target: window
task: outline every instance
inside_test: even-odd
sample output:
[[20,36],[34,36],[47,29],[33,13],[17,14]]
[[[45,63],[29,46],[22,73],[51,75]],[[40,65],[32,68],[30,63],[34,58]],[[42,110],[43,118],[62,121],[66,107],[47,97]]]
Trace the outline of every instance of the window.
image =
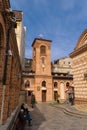
[[30,60],[27,60],[27,63],[30,63]]
[[70,85],[70,83],[68,81],[66,84],[66,87],[69,87]]
[[46,47],[42,45],[40,48],[40,54],[42,55],[46,54]]
[[42,57],[42,64],[44,64],[44,57]]
[[43,81],[42,83],[42,87],[46,87],[46,81]]
[[69,65],[72,63],[68,62]]
[[54,88],[57,88],[58,84],[57,82],[54,82]]
[[30,82],[27,80],[25,83],[25,88],[30,87]]
[[58,68],[56,66],[54,69],[55,72],[58,72]]

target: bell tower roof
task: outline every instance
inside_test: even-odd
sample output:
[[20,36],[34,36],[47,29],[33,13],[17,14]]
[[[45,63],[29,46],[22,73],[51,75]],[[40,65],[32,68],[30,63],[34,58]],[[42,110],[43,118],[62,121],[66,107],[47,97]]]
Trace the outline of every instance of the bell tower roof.
[[52,42],[52,40],[50,40],[39,38],[35,38],[32,44],[32,48],[33,46],[37,39],[38,40],[43,41]]

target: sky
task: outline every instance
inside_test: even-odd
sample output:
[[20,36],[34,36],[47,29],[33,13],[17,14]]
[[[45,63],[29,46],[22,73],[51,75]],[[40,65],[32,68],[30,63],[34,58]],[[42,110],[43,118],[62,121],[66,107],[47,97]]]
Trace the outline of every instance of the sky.
[[38,35],[42,34],[43,35],[42,39],[52,40],[51,47],[51,61],[53,61],[59,59],[59,58],[69,56],[70,53],[73,52],[79,38],[82,33],[87,27],[87,0],[10,0],[11,8],[14,10],[18,10],[23,11],[23,25],[26,26],[26,50],[25,57],[28,58],[32,58],[32,46],[31,46],[35,38],[39,38],[40,36]]

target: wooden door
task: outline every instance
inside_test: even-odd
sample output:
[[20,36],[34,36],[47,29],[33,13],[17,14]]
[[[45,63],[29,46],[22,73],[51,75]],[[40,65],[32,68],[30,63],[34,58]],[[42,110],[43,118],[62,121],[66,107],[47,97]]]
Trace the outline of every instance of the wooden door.
[[46,102],[46,90],[42,90],[42,102]]

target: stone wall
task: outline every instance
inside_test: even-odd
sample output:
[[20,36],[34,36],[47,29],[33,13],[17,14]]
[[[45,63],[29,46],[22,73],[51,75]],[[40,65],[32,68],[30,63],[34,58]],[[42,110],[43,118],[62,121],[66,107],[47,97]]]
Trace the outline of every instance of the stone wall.
[[75,103],[87,103],[87,80],[84,76],[85,73],[87,73],[87,42],[85,42],[87,38],[87,31],[86,29],[80,37],[80,39],[79,39],[75,49],[74,52],[71,53],[70,56],[72,58],[72,62],[73,76],[73,80],[75,88]]

